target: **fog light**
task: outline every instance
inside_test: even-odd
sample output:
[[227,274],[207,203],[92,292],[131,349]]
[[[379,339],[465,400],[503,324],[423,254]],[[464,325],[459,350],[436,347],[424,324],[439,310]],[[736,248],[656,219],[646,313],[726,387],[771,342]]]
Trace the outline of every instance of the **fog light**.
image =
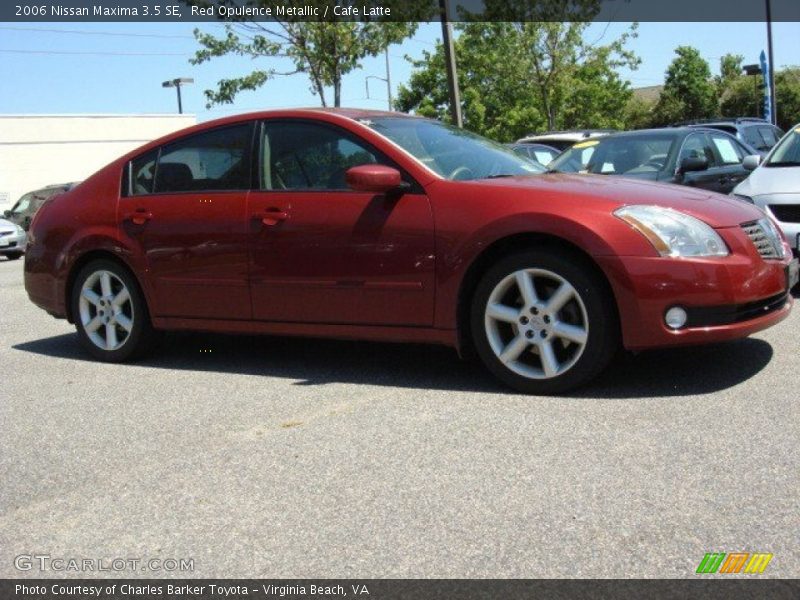
[[683,308],[675,306],[669,309],[665,315],[665,324],[672,329],[679,329],[685,325],[688,317],[686,312]]

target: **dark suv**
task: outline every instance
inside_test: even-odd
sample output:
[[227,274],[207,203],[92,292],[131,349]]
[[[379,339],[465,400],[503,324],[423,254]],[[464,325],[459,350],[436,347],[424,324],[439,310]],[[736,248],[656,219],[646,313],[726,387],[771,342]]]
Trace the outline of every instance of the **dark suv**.
[[717,129],[733,135],[741,142],[755,149],[763,159],[769,151],[781,138],[785,134],[782,130],[764,119],[748,117],[739,118],[707,120],[680,124],[692,127],[699,127]]
[[29,192],[23,195],[14,205],[10,210],[5,211],[3,217],[8,220],[20,226],[26,231],[28,230],[32,219],[34,215],[45,202],[57,193],[68,191],[77,185],[77,182],[62,184],[54,184],[41,189]]

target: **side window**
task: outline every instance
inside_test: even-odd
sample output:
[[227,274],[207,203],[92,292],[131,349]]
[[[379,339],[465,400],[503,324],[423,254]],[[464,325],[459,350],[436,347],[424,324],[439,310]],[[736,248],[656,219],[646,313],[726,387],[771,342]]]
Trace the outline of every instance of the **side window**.
[[[249,149],[252,131],[252,123],[238,125],[214,130],[192,136],[163,147],[156,168],[153,193],[168,193],[175,192],[241,190],[250,188],[250,170]],[[134,182],[136,172],[134,167]]]
[[759,131],[766,144],[767,147],[770,148],[776,144],[778,140],[776,133],[771,127],[759,127]]
[[764,150],[768,149],[767,145],[760,131],[761,128],[755,126],[745,127],[742,134],[745,142],[756,150]]
[[158,154],[158,150],[154,150],[133,160],[130,166],[131,178],[130,187],[132,195],[150,194],[153,190],[153,184],[155,176],[155,171]]
[[737,143],[732,139],[723,135],[711,134],[710,136],[720,158],[722,165],[732,165],[741,164],[744,154]]
[[679,158],[679,164],[685,158],[706,158],[710,167],[715,165],[716,159],[705,134],[695,133],[687,137],[684,142]]
[[356,138],[338,129],[314,123],[296,122],[266,123],[263,129],[261,167],[261,189],[272,190],[348,190],[344,173],[353,166],[386,162]]

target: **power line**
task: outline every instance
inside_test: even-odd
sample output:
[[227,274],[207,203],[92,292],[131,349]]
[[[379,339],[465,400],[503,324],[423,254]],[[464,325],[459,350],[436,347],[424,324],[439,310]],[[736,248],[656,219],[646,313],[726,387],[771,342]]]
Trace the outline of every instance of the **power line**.
[[83,55],[106,56],[174,56],[188,57],[192,55],[184,53],[153,53],[131,52],[116,52],[72,51],[60,51],[38,50],[0,49],[0,53],[26,54],[49,55]]
[[157,38],[163,39],[167,38],[184,39],[194,39],[194,36],[173,34],[128,33],[103,31],[79,30],[54,29],[26,27],[16,27],[0,26],[0,30],[57,33],[67,34],[86,35],[115,36],[120,37],[134,37]]

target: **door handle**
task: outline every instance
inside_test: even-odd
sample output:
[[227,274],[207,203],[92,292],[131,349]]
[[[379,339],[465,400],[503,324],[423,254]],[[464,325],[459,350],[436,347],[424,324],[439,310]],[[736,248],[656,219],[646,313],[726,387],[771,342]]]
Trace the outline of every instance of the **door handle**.
[[145,209],[138,209],[135,211],[124,215],[124,219],[130,221],[136,225],[144,225],[148,221],[153,218],[153,214]]
[[254,214],[252,218],[261,220],[262,224],[268,226],[274,226],[283,221],[287,220],[289,217],[288,213],[276,208],[270,208],[263,212]]

